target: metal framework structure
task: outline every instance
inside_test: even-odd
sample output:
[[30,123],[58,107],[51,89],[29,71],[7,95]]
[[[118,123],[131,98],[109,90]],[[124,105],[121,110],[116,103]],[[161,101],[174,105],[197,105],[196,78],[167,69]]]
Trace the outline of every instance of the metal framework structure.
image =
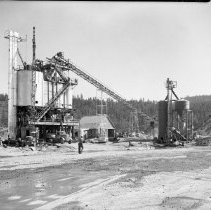
[[[107,101],[103,95],[104,92],[102,90],[96,89],[96,100],[97,98],[96,103],[96,115],[107,115]],[[100,93],[100,95],[98,95],[98,90]]]
[[142,112],[138,112],[138,110],[125,99],[115,92],[110,89],[104,85],[98,80],[94,78],[94,77],[78,68],[69,61],[69,59],[65,59],[62,53],[60,52],[53,57],[54,58],[48,59],[48,60],[50,64],[56,68],[60,68],[63,70],[69,70],[71,71],[85,80],[96,87],[98,89],[104,92],[111,97],[116,100],[122,103],[130,109],[131,109],[130,123],[131,127],[130,130],[133,131],[139,132],[139,127],[138,114],[139,114],[149,120],[153,119],[151,118]]
[[[20,138],[18,137],[24,138],[40,129],[43,138],[46,134],[46,130],[52,132],[65,129],[66,132],[74,134],[74,127],[77,127],[79,124],[78,120],[74,119],[74,111],[71,106],[71,93],[70,86],[74,86],[78,84],[76,79],[71,79],[66,75],[66,71],[57,66],[52,65],[48,62],[44,62],[40,60],[36,59],[36,51],[35,28],[33,26],[32,51],[32,64],[27,64],[22,57],[18,45],[19,42],[25,41],[17,32],[9,31],[5,33],[5,38],[9,39],[9,55],[8,88],[8,127],[9,137],[13,139]],[[25,100],[20,99],[21,91],[20,93],[21,88],[25,88],[28,95],[23,96]],[[18,61],[19,57],[22,65],[18,66]],[[44,94],[47,90],[47,97],[39,94]],[[53,87],[50,91],[49,87]],[[25,82],[21,82],[25,80]]]
[[[187,141],[191,139],[192,139],[193,133],[193,114],[192,110],[188,109],[189,110],[184,110],[185,112],[184,116],[185,122],[185,130],[184,134],[181,134],[179,123],[179,118],[178,113],[174,110],[172,101],[179,101],[179,98],[173,89],[177,87],[177,82],[175,81],[173,81],[168,78],[167,79],[166,83],[167,95],[165,99],[167,102],[167,124],[166,131],[167,137],[166,142],[168,145],[171,138],[173,134],[174,138],[179,139],[182,141]],[[177,100],[173,100],[173,95],[176,99]]]
[[57,100],[67,89],[71,84],[74,85],[78,84],[76,83],[71,83],[68,79],[68,81],[55,95],[44,107],[41,111],[36,113],[35,118],[35,119],[38,123],[44,116],[53,106],[54,104]]
[[9,41],[9,62],[8,81],[8,129],[9,137],[13,139],[15,139],[16,135],[16,129],[17,113],[17,109],[16,105],[17,101],[17,96],[16,87],[17,83],[16,81],[17,77],[17,73],[16,69],[18,68],[18,64],[17,59],[20,54],[18,50],[18,44],[23,41],[25,40],[16,32],[10,30],[6,32],[4,38],[8,39]]
[[[55,103],[64,92],[71,86],[77,85],[78,81],[75,79],[70,79],[67,75],[66,77],[65,72],[66,70],[61,69],[60,66],[56,65],[52,65],[50,61],[45,64],[42,63],[44,62],[37,60],[36,59],[34,63],[31,68],[33,72],[34,72],[38,71],[43,72],[43,76],[46,81],[48,81],[53,82],[58,84],[62,84],[62,86],[56,93],[45,105],[41,110],[37,111],[34,117],[35,122],[39,122],[45,115],[55,104]],[[58,73],[59,77],[54,78],[55,73]]]
[[[54,108],[55,104],[58,100],[62,94],[66,93],[66,92],[70,86],[77,85],[78,81],[75,79],[70,79],[66,74],[67,71],[71,71],[88,82],[94,86],[99,90],[105,93],[109,96],[128,107],[131,111],[130,122],[131,127],[131,131],[139,132],[139,128],[138,115],[140,115],[145,118],[149,120],[151,118],[142,112],[138,112],[138,110],[130,103],[125,99],[118,94],[107,87],[101,82],[89,74],[81,70],[71,63],[69,59],[64,59],[63,53],[59,52],[51,58],[47,58],[47,62],[44,63],[43,61],[36,59],[36,48],[35,31],[35,27],[33,27],[32,52],[32,64],[30,65],[26,64],[23,60],[21,56],[20,52],[17,46],[17,42],[22,41],[21,37],[20,40],[17,37],[16,44],[16,52],[13,53],[13,57],[19,55],[21,61],[24,66],[18,70],[27,70],[32,72],[32,77],[31,106],[28,108],[31,108],[31,111],[28,124],[31,126],[35,126],[37,122],[41,122],[44,117],[50,109]],[[57,89],[55,94],[52,93],[52,98],[48,98],[48,102],[43,106],[38,108],[35,106],[36,102],[36,72],[42,72],[44,80],[52,83],[52,87],[54,84],[58,84],[62,87],[58,90]],[[17,70],[17,66],[11,65],[13,69]],[[13,120],[15,125],[16,121],[15,116]],[[4,37],[11,39],[10,35]]]

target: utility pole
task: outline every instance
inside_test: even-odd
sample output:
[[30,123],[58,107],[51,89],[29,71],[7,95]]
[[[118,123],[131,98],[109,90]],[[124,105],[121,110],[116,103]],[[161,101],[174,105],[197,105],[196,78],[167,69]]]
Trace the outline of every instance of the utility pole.
[[35,27],[33,27],[33,31],[32,48],[32,63],[31,67],[32,73],[32,91],[31,96],[32,100],[31,102],[32,110],[32,114],[31,116],[32,120],[32,124],[31,128],[33,129],[35,134],[34,139],[34,144],[35,142],[34,146],[36,146],[37,140],[36,138],[37,134],[37,130],[35,128],[35,121],[36,111],[35,107],[36,101],[36,72],[34,68],[36,56],[36,48],[35,31]]
[[35,100],[36,90],[36,70],[35,72],[34,67],[36,56],[36,47],[35,32],[35,27],[33,27],[33,32],[32,47],[32,104],[33,108],[35,105],[35,101],[36,99]]

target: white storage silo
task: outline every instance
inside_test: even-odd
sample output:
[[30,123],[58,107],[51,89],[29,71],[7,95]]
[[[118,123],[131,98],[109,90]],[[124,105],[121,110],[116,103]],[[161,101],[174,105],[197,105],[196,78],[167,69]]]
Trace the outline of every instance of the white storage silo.
[[71,109],[72,107],[72,90],[71,86],[70,86],[65,93],[65,107]]
[[35,101],[35,105],[38,106],[44,106],[44,95],[43,90],[44,92],[44,86],[43,73],[41,72],[36,72],[36,90]]
[[20,106],[31,106],[32,104],[32,71],[28,70],[21,70],[17,71],[17,105]]

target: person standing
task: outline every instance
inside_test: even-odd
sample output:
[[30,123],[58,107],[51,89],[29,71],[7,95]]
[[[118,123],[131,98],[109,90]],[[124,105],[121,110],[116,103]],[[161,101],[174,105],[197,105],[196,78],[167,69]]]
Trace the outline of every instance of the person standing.
[[78,153],[81,154],[83,150],[83,142],[82,138],[80,138],[78,144]]

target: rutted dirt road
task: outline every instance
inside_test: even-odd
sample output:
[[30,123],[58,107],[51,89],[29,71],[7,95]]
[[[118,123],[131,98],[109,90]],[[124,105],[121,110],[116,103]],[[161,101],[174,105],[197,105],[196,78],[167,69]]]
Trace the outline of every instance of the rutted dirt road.
[[77,154],[77,145],[64,145],[60,148],[50,147],[45,151],[29,151],[25,149],[21,150],[16,148],[0,148],[0,197],[1,209],[91,209],[116,209],[114,210],[124,209],[211,209],[211,147],[196,147],[182,148],[156,149],[150,148],[137,143],[134,147],[127,148],[128,143],[123,143],[115,144],[109,143],[107,144],[85,144],[85,150],[82,155]]

